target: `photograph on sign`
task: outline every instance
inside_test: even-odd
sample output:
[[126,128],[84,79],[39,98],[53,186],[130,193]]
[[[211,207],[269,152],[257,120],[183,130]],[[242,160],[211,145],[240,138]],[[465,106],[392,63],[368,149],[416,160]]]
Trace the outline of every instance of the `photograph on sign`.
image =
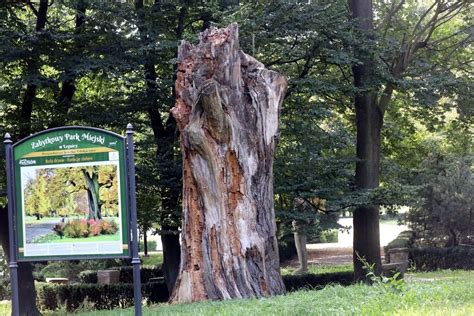
[[69,165],[21,167],[23,216],[24,256],[59,255],[71,255],[113,253],[122,253],[120,206],[120,183],[117,163],[113,164],[109,162],[82,163]]

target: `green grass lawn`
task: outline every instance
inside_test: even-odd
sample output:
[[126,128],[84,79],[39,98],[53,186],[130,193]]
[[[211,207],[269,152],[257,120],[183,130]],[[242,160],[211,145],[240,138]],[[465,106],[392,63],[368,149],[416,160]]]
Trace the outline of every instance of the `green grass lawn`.
[[[305,290],[265,299],[246,299],[173,305],[164,304],[147,307],[143,306],[143,315],[309,315],[443,315],[474,315],[474,271],[452,271],[446,270],[435,272],[407,274],[406,282],[401,291],[395,291],[389,284],[370,286],[360,284],[344,287],[338,285],[326,287],[318,291]],[[133,315],[133,308],[121,310],[84,312],[77,315],[92,316]],[[10,315],[10,307],[4,303],[0,303],[0,315]],[[66,315],[66,313],[56,312],[48,315]]]
[[146,256],[145,257],[142,253],[140,256],[140,257],[142,261],[142,265],[161,265],[163,262],[163,253],[153,253]]
[[[405,315],[474,315],[474,271],[440,271],[436,272],[408,274],[406,283],[401,291],[395,291],[389,284],[369,286],[360,284],[344,287],[338,285],[328,286],[318,291],[305,290],[265,299],[245,299],[173,305],[165,304],[143,307],[143,315],[268,315]],[[84,312],[77,315],[90,316],[134,315],[133,308],[120,310]],[[0,315],[9,315],[8,307],[0,305]],[[60,312],[48,315],[67,315]]]
[[3,316],[10,315],[11,313],[11,311],[10,306],[8,301],[0,301],[0,315]]
[[34,243],[47,243],[51,242],[58,243],[63,243],[86,242],[93,242],[112,241],[116,241],[120,240],[119,230],[115,234],[105,235],[93,236],[85,238],[76,238],[64,237],[62,238],[55,233],[51,233],[47,235],[41,237],[35,240]]

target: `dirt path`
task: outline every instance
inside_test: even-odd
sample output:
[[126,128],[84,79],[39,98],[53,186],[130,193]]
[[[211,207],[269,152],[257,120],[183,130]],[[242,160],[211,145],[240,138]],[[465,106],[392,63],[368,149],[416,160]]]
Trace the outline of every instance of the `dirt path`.
[[[352,246],[353,234],[353,229],[351,228],[347,231],[343,232],[339,232],[338,239],[338,243],[314,244],[307,244],[308,256],[308,264],[325,264],[334,265],[349,264],[353,262]],[[407,229],[407,227],[403,225],[397,225],[393,222],[380,222],[380,238],[382,261],[384,257],[383,247],[398,236],[399,233]],[[340,218],[339,223],[343,226],[350,227],[352,224],[352,218]],[[287,266],[298,267],[298,261],[296,255],[296,256],[282,265]]]
[[[328,246],[324,248],[308,248],[308,264],[313,265],[318,265],[322,264],[327,265],[336,265],[351,264],[353,261],[353,255],[351,247],[334,247]],[[282,266],[287,266],[298,267],[298,260],[296,256],[290,260],[286,261]],[[382,259],[383,261],[383,248],[381,248]]]

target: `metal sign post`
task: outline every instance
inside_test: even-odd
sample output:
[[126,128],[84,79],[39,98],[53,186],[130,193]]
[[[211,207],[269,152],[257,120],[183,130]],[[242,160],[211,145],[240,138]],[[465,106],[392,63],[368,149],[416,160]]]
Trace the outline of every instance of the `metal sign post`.
[[9,252],[10,260],[9,264],[11,285],[12,315],[15,316],[19,315],[19,298],[18,277],[17,250],[15,231],[16,224],[14,211],[15,207],[14,202],[14,184],[12,150],[12,145],[11,136],[6,132],[4,140],[6,155],[6,168],[7,186],[8,208],[9,232]]
[[127,164],[129,184],[128,193],[129,191],[129,200],[131,220],[132,240],[132,258],[131,262],[133,266],[134,299],[135,303],[135,316],[142,316],[142,309],[141,302],[142,298],[141,293],[140,266],[140,260],[138,255],[137,210],[136,212],[135,175],[134,155],[133,130],[133,126],[129,123],[127,126]]

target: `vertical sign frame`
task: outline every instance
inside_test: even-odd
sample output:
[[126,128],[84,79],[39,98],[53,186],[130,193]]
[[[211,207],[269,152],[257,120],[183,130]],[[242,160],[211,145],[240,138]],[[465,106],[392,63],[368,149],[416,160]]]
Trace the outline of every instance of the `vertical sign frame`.
[[19,315],[19,297],[18,276],[17,249],[16,235],[14,229],[16,223],[15,216],[15,201],[14,186],[13,163],[13,157],[12,142],[10,134],[6,133],[5,135],[4,142],[6,154],[6,166],[7,188],[8,208],[9,242],[9,254],[10,258],[9,263],[11,285],[12,291],[11,290],[12,311],[12,315],[15,316]]
[[[18,262],[85,259],[126,258],[132,259],[134,282],[135,310],[136,315],[141,315],[141,299],[140,260],[138,254],[138,242],[135,185],[134,150],[132,125],[128,124],[126,137],[102,129],[80,126],[68,126],[50,129],[34,134],[13,144],[9,133],[5,134],[6,167],[8,203],[10,250],[10,273],[12,288],[12,315],[19,315]],[[77,236],[58,232],[72,222],[87,228]],[[104,210],[103,198],[108,202]],[[102,189],[102,181],[107,185]]]
[[134,155],[133,128],[132,124],[128,124],[126,133],[127,153],[128,184],[130,216],[132,234],[132,257],[131,261],[133,268],[134,299],[135,311],[136,316],[142,316],[142,308],[141,303],[142,299],[141,292],[140,261],[138,253],[138,244],[139,246],[138,235],[137,215],[136,206],[136,193]]

